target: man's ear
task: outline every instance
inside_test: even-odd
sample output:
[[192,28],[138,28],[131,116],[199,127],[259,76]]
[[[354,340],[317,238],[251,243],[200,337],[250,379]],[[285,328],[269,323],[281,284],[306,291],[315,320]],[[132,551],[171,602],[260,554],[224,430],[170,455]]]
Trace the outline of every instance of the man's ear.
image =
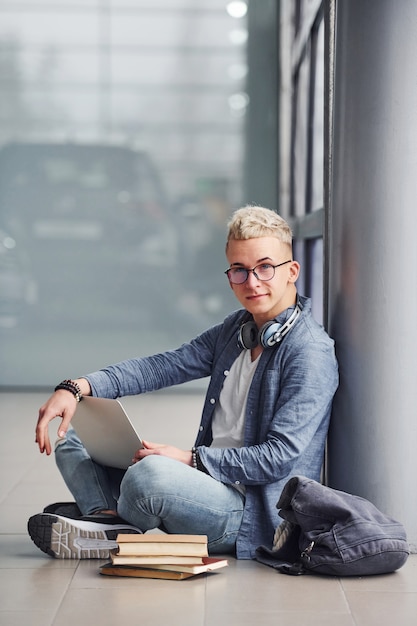
[[294,284],[297,280],[299,276],[300,270],[300,264],[296,261],[292,261],[289,265],[289,282]]

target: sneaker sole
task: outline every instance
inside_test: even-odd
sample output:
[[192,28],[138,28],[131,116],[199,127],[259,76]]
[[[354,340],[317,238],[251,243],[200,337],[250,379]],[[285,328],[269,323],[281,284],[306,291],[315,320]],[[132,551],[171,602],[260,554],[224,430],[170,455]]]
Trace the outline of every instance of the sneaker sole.
[[131,526],[102,524],[91,522],[75,520],[52,514],[38,514],[31,517],[28,522],[28,532],[35,545],[43,552],[55,558],[64,559],[109,559],[111,549],[117,548],[116,538],[119,533],[130,534],[138,534],[139,530]]

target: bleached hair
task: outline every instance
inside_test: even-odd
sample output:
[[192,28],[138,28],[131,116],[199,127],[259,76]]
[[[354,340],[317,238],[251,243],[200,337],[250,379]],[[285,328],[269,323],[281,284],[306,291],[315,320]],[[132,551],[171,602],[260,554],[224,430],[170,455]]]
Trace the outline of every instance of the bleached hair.
[[227,242],[231,240],[244,240],[266,236],[275,237],[283,243],[290,245],[292,244],[292,232],[288,223],[274,211],[263,207],[249,205],[238,209],[234,212],[228,224],[228,231]]

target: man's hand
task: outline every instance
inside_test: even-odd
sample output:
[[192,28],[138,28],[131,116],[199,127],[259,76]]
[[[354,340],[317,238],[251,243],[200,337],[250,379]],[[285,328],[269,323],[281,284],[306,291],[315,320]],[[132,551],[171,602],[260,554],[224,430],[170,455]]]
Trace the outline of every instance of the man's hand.
[[170,445],[154,443],[146,441],[142,441],[144,447],[137,450],[132,461],[134,463],[138,462],[147,456],[152,455],[159,455],[171,458],[181,462],[192,467],[192,455],[191,451],[185,451]]
[[[77,401],[73,394],[66,390],[59,390],[54,393],[40,409],[36,429],[36,434],[35,441],[38,445],[41,453],[51,454],[52,449],[49,437],[48,427],[50,422],[56,417],[60,417],[62,420],[58,429],[58,437],[65,437],[67,431],[77,406]],[[90,385],[86,379],[76,379],[83,395],[91,395]]]
[[59,390],[52,395],[48,400],[40,409],[36,429],[36,435],[35,442],[38,444],[40,452],[50,455],[52,450],[48,431],[49,422],[59,416],[62,420],[58,430],[58,437],[64,437],[68,429],[72,417],[75,413],[77,402],[74,396],[69,392],[65,390]]

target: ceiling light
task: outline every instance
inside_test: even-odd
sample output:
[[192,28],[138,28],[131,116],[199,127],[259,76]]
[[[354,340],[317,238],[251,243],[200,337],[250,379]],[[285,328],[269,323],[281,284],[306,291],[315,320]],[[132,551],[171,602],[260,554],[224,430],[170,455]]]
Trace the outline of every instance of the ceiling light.
[[234,18],[241,18],[245,16],[247,12],[248,8],[247,3],[239,0],[234,1],[230,2],[226,5],[226,10],[229,15]]

